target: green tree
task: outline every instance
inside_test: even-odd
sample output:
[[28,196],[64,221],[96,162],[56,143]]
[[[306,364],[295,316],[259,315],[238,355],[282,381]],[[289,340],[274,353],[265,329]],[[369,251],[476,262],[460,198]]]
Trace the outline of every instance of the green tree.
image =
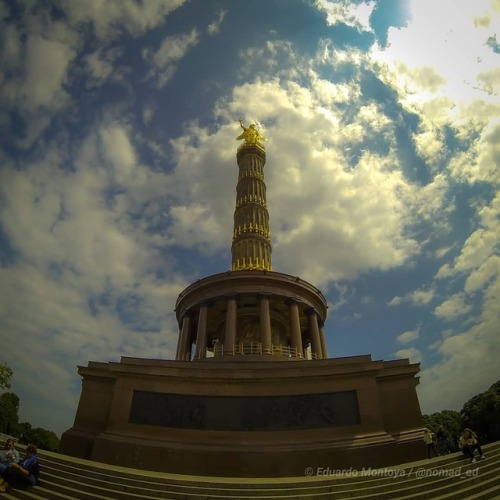
[[16,435],[18,432],[18,424],[19,398],[15,393],[8,392],[0,395],[0,432],[11,435]]
[[[55,433],[52,431],[41,428],[32,428],[32,425],[28,422],[19,423],[19,406],[20,402],[19,398],[15,393],[7,392],[0,395],[0,432],[14,436],[18,436],[21,443],[26,444],[31,443],[42,449],[53,451],[57,451],[59,444],[59,440]],[[10,388],[10,383],[13,373],[11,368],[5,364],[0,366],[0,390],[4,390]]]
[[50,451],[57,451],[59,447],[59,440],[55,433],[52,431],[41,428],[32,428],[31,424],[27,422],[24,422],[18,425],[22,434],[20,440],[21,443],[26,444],[30,443],[36,445],[38,448]]
[[27,436],[29,437],[29,434],[32,428],[32,425],[28,422],[20,422],[18,426],[18,434],[19,442],[22,444],[30,444],[30,442],[24,437]]
[[461,411],[464,426],[468,427],[477,432],[481,439],[485,443],[495,441],[500,439],[500,381],[497,381],[487,390],[473,397],[465,403]]
[[3,390],[10,389],[11,385],[10,383],[13,373],[11,368],[7,366],[6,362],[4,365],[0,365],[0,390]]
[[442,410],[444,411],[434,413],[430,415],[423,415],[424,425],[432,431],[435,432],[442,426],[446,437],[450,438],[454,442],[461,433],[463,426],[462,417],[459,412],[451,410]]

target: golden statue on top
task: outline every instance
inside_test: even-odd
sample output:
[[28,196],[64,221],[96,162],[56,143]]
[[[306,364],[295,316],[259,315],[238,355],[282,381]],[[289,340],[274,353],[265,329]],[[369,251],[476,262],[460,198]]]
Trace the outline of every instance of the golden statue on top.
[[239,122],[241,127],[243,131],[235,140],[245,140],[245,145],[257,145],[263,149],[264,149],[264,145],[260,142],[267,140],[259,132],[257,128],[256,129],[256,124],[250,124],[249,127],[245,127],[242,122],[242,118],[239,118]]

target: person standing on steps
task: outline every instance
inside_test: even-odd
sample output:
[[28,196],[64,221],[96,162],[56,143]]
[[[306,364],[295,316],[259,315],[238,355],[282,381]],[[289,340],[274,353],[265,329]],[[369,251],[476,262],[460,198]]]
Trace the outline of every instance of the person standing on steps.
[[424,434],[423,438],[425,445],[426,443],[428,458],[430,459],[433,452],[436,457],[438,456],[433,439],[433,436],[430,430],[426,428],[424,428]]
[[440,426],[436,435],[437,442],[439,454],[443,455],[451,453],[451,452],[448,445],[448,441],[445,434],[444,427]]

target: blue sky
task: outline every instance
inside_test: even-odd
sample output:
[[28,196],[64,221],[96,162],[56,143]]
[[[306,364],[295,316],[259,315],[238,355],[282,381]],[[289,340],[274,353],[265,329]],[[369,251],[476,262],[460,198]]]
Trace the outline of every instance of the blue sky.
[[14,369],[13,390],[21,397],[21,419],[60,433],[72,425],[81,387],[76,367],[90,361],[118,361],[121,356],[173,359],[178,332],[173,310],[177,296],[191,281],[229,269],[237,168],[235,156],[239,131],[238,117],[257,122],[267,140],[266,174],[274,270],[299,276],[320,288],[328,299],[327,341],[330,357],[371,354],[375,360],[408,357],[421,365],[419,396],[423,413],[456,408],[499,378],[499,232],[500,88],[499,2],[491,0],[385,0],[362,2],[295,0],[148,0],[0,1],[1,26],[0,93],[0,360]]

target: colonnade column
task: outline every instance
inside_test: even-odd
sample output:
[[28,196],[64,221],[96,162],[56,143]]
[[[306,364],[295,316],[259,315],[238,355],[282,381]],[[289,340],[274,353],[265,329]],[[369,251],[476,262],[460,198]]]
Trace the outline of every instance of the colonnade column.
[[176,360],[186,360],[188,348],[188,344],[191,339],[191,317],[189,313],[185,313],[183,317],[182,326],[179,338],[177,347]]
[[328,358],[326,342],[325,337],[324,328],[322,325],[319,329],[320,337],[320,341],[322,352],[322,357],[323,359],[327,359]]
[[269,304],[269,298],[272,294],[263,294],[259,294],[260,327],[260,335],[262,347],[262,354],[271,354],[272,352],[271,322]]
[[311,346],[313,357],[317,359],[322,359],[322,353],[320,336],[317,315],[316,311],[312,309],[308,310],[309,320],[309,327],[311,339]]
[[236,338],[237,318],[237,307],[236,294],[228,296],[226,308],[226,324],[224,342],[224,355],[229,354],[234,354],[234,350]]
[[198,359],[206,357],[207,328],[207,321],[208,305],[209,304],[205,303],[200,306],[197,331],[196,344],[195,358]]
[[295,299],[290,299],[285,303],[288,305],[289,313],[289,317],[291,333],[291,347],[296,350],[296,357],[303,357],[302,337],[300,323],[299,312],[298,307],[298,303]]

